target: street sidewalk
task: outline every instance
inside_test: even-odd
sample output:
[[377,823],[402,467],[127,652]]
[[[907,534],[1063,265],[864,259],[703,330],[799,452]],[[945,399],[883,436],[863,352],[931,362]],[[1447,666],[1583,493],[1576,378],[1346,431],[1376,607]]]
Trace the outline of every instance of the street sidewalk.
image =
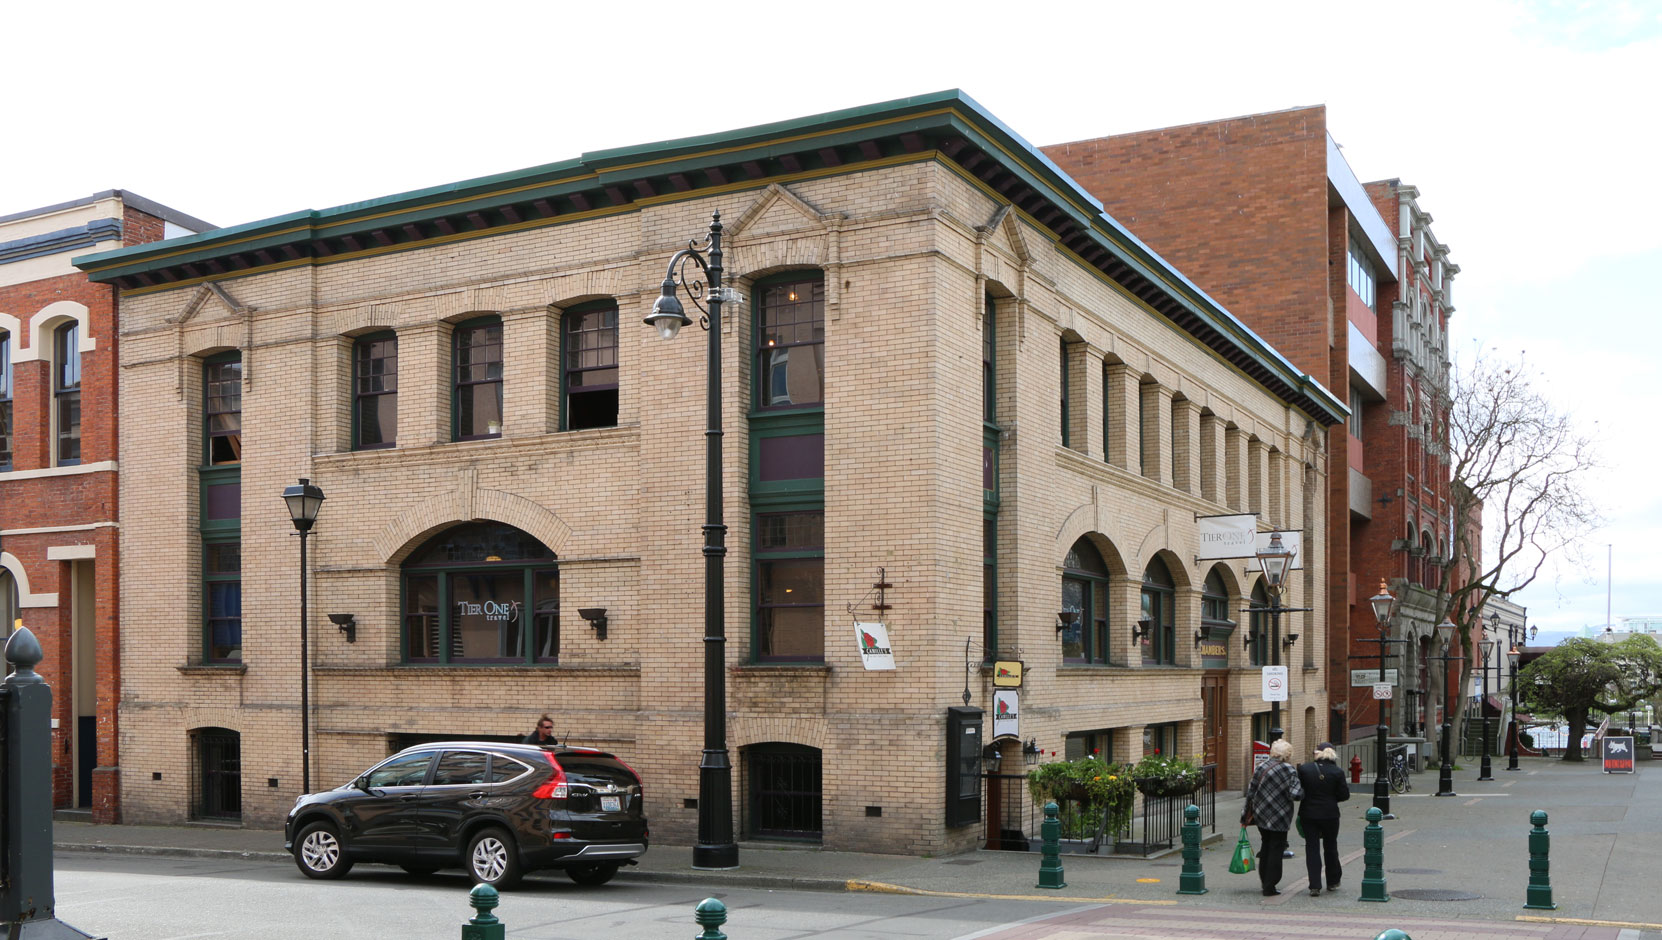
[[[784,888],[1026,898],[1075,902],[1366,918],[1386,927],[1417,920],[1427,933],[1438,924],[1474,926],[1474,920],[1519,924],[1543,917],[1547,923],[1610,925],[1587,936],[1662,936],[1662,894],[1655,882],[1662,865],[1662,764],[1640,762],[1635,775],[1605,775],[1594,760],[1574,766],[1548,759],[1524,759],[1521,771],[1508,773],[1499,759],[1491,782],[1476,782],[1476,761],[1455,773],[1455,797],[1435,798],[1436,773],[1415,775],[1411,794],[1392,794],[1391,808],[1399,818],[1385,822],[1384,864],[1390,903],[1361,903],[1363,813],[1371,804],[1371,780],[1353,786],[1339,842],[1346,869],[1341,891],[1308,896],[1302,841],[1293,836],[1297,858],[1287,860],[1279,897],[1262,897],[1256,875],[1230,875],[1226,868],[1239,831],[1240,796],[1219,794],[1218,837],[1203,850],[1207,895],[1177,896],[1182,859],[1178,852],[1151,859],[1063,855],[1065,887],[1056,891],[1036,888],[1040,858],[1037,852],[977,851],[931,858],[843,852],[761,843],[741,843],[740,868],[730,871],[694,871],[689,846],[654,845],[636,867],[624,867],[617,881],[695,884],[713,892],[726,887]],[[111,826],[57,821],[54,841],[59,851],[240,858],[291,863],[277,831],[201,826]],[[1538,808],[1549,812],[1551,879],[1557,911],[1524,910],[1531,812]],[[1427,891],[1453,892],[1461,900],[1429,900],[1414,895]]]

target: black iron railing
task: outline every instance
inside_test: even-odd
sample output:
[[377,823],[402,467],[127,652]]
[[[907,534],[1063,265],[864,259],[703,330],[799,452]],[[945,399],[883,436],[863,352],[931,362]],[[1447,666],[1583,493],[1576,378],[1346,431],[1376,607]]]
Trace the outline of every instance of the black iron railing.
[[[1064,798],[1058,801],[1063,851],[1075,853],[1101,853],[1105,847],[1110,853],[1146,856],[1175,848],[1180,835],[1186,807],[1192,803],[1200,808],[1200,825],[1216,833],[1216,764],[1202,767],[1204,783],[1195,793],[1167,795],[1136,794],[1132,817],[1120,832],[1108,832],[1106,812],[1085,812],[1079,801]],[[986,774],[989,831],[986,847],[990,849],[1037,850],[1043,811],[1029,796],[1024,775]]]

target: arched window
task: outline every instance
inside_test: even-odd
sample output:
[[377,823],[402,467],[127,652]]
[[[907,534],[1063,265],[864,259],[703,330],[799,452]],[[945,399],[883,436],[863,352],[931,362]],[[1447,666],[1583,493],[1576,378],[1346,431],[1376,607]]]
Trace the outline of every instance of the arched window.
[[12,439],[12,378],[10,334],[0,330],[0,472],[12,469],[13,454]]
[[822,276],[816,271],[776,281],[761,287],[757,323],[758,363],[757,376],[758,408],[818,405],[824,401],[824,288]]
[[568,311],[563,316],[564,389],[565,395],[563,415],[565,430],[616,426],[618,419],[619,384],[617,321],[616,302],[606,301],[598,304],[587,304]]
[[1233,629],[1235,624],[1229,616],[1229,605],[1228,590],[1220,573],[1215,568],[1208,573],[1203,585],[1201,618],[1204,625],[1210,628],[1210,632],[1215,636],[1221,631],[1225,632]]
[[1071,622],[1061,631],[1064,662],[1089,663],[1108,663],[1109,609],[1108,597],[1109,571],[1099,552],[1087,538],[1081,537],[1070,549],[1064,561],[1061,608],[1070,614]]
[[556,663],[559,643],[559,577],[555,554],[526,532],[499,522],[459,524],[430,538],[403,565],[403,629],[406,661],[418,663]]
[[9,570],[0,568],[0,640],[9,637],[13,629],[16,618],[20,615],[19,594],[16,582]]
[[1249,665],[1254,666],[1270,665],[1270,601],[1262,580],[1254,587],[1251,597],[1251,609],[1247,647],[1249,655]]
[[60,466],[78,465],[81,461],[81,366],[79,344],[79,322],[71,321],[58,327],[55,332],[54,388],[54,417],[56,441],[56,463]]
[[354,448],[359,449],[387,448],[395,445],[397,430],[398,378],[398,343],[396,335],[389,331],[360,337],[354,344],[353,371],[353,396]]
[[456,326],[453,342],[453,439],[458,441],[493,438],[501,436],[503,421],[503,329],[499,317],[490,317]]
[[1156,557],[1145,568],[1141,596],[1141,624],[1144,630],[1140,640],[1143,663],[1148,664],[1175,664],[1175,593],[1173,579],[1165,563]]

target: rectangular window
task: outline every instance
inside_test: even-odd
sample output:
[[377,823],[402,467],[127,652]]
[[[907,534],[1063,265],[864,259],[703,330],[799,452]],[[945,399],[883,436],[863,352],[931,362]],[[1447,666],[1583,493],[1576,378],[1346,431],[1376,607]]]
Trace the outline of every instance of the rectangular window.
[[1111,392],[1112,384],[1112,377],[1109,363],[1104,361],[1102,367],[1102,438],[1105,462],[1111,462],[1112,397]]
[[392,447],[396,443],[398,388],[398,357],[396,336],[387,333],[361,338],[355,344],[353,366],[355,449],[370,449]]
[[1105,761],[1113,761],[1113,729],[1098,730],[1067,733],[1065,738],[1063,759],[1072,761],[1094,756]]
[[1069,419],[1070,388],[1068,362],[1068,343],[1064,338],[1060,345],[1060,374],[1059,378],[1060,398],[1060,422],[1061,444],[1065,447],[1070,446]]
[[203,546],[203,563],[205,606],[205,626],[206,660],[211,663],[241,663],[241,625],[240,540],[205,542]]
[[824,658],[823,539],[823,511],[766,514],[757,516],[755,534],[757,626],[756,659],[765,662],[822,662]]
[[1370,309],[1377,311],[1376,283],[1374,270],[1371,261],[1365,256],[1354,237],[1348,247],[1347,284]]
[[491,662],[524,661],[522,637],[525,590],[523,572],[513,571],[504,573],[458,573],[450,575],[451,645],[451,660]]
[[983,635],[984,660],[990,662],[997,658],[998,639],[997,622],[996,556],[997,546],[997,517],[986,517],[983,523],[983,600],[984,612]]
[[994,298],[990,295],[984,295],[984,314],[982,327],[983,347],[983,408],[984,422],[991,424],[996,423],[996,393],[995,370],[996,336],[995,305]]
[[1349,434],[1360,439],[1362,435],[1362,421],[1363,401],[1361,392],[1353,386],[1350,390],[1350,403],[1351,413],[1348,419]]
[[206,364],[204,374],[205,398],[205,422],[207,430],[207,465],[239,463],[241,449],[240,396],[242,363],[238,357],[219,361],[211,361]]
[[81,461],[81,366],[78,337],[79,323],[69,323],[57,329],[55,338],[56,350],[54,386],[56,434],[57,438],[56,459],[59,466],[78,465]]
[[1145,726],[1143,737],[1143,757],[1158,754],[1169,757],[1178,757],[1177,729],[1175,722]]
[[[12,437],[12,375],[10,343],[10,333],[0,332],[0,471],[12,469],[13,454]],[[9,622],[3,625],[9,629]]]
[[565,366],[564,376],[566,393],[565,418],[567,430],[616,426],[618,419],[618,393],[619,385],[617,329],[617,310],[613,304],[604,309],[568,312],[565,316],[564,344]]
[[404,623],[408,662],[436,662],[439,658],[439,593],[437,576],[410,576],[405,578]]
[[499,437],[502,429],[503,342],[501,322],[493,321],[458,327],[455,332],[454,359],[455,440],[473,440]]
[[813,280],[796,280],[771,285],[762,289],[758,331],[759,408],[822,404],[824,397],[824,356],[823,281],[816,276]]
[[824,478],[824,434],[796,435],[760,437],[757,442],[757,480],[762,482]]
[[557,568],[533,572],[533,599],[535,615],[533,660],[540,662],[557,662],[559,653],[559,576]]

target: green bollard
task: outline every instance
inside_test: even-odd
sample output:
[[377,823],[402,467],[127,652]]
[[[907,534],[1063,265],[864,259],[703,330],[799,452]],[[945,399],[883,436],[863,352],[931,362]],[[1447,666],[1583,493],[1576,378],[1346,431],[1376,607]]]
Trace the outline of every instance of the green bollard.
[[1181,895],[1201,895],[1208,892],[1201,862],[1201,827],[1198,821],[1200,810],[1197,805],[1189,804],[1184,811],[1185,821],[1182,826],[1183,858],[1183,867],[1180,879],[1180,887],[1177,893]]
[[695,922],[705,929],[693,940],[727,940],[726,935],[719,930],[727,918],[726,906],[717,898],[708,898],[698,904],[695,910]]
[[1406,932],[1399,929],[1392,928],[1384,931],[1377,935],[1373,940],[1413,940]]
[[1059,844],[1060,831],[1059,808],[1054,801],[1046,803],[1043,809],[1045,818],[1041,828],[1042,840],[1042,854],[1038,888],[1053,889],[1065,888],[1066,884],[1063,878],[1064,870],[1060,859]]
[[1364,831],[1364,871],[1360,901],[1388,902],[1391,898],[1387,892],[1383,864],[1383,830],[1380,824],[1383,815],[1378,807],[1370,807],[1366,813],[1368,824]]
[[505,926],[490,912],[499,905],[499,894],[491,885],[480,883],[469,892],[469,902],[476,910],[475,916],[468,922],[463,924],[461,930],[462,940],[505,940]]
[[1530,815],[1534,828],[1529,835],[1529,863],[1530,877],[1526,895],[1525,909],[1555,910],[1559,907],[1553,901],[1549,873],[1549,859],[1550,835],[1546,828],[1548,814],[1543,810],[1536,810]]

